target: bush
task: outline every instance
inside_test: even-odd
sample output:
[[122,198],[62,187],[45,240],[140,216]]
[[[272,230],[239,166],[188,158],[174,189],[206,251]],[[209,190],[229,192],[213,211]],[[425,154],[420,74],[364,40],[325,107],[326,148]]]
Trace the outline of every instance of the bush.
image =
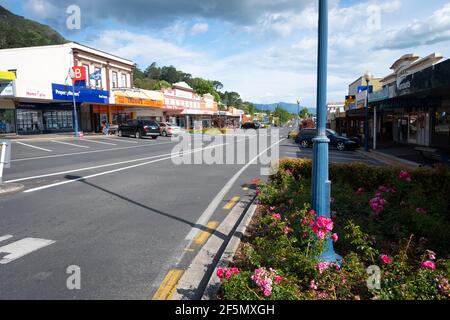
[[[330,167],[330,176],[333,183],[331,220],[316,216],[309,206],[312,165],[310,161],[300,160],[282,160],[280,164],[280,170],[266,183],[257,183],[259,210],[254,222],[255,226],[250,238],[244,245],[235,264],[244,270],[239,274],[225,281],[222,290],[224,299],[312,299],[316,300],[345,299],[378,299],[389,300],[406,299],[450,299],[449,279],[450,273],[449,250],[450,223],[449,219],[450,171],[442,166],[431,170],[420,169],[410,173],[397,168],[386,168],[370,167],[362,164],[334,165]],[[273,286],[269,296],[251,279],[258,270],[275,270],[285,281]],[[321,253],[331,241],[336,242],[335,247],[343,259],[340,265],[321,262],[319,258]],[[380,272],[381,286],[368,285],[367,269],[371,266]]]

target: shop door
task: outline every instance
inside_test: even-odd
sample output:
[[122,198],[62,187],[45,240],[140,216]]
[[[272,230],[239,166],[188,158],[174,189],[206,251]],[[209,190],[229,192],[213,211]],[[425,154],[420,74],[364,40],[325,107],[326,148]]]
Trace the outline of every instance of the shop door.
[[397,141],[401,143],[406,143],[408,140],[408,117],[399,117],[401,118],[397,119]]
[[430,144],[430,117],[429,113],[419,113],[418,116],[418,129],[417,144],[427,146],[431,145]]

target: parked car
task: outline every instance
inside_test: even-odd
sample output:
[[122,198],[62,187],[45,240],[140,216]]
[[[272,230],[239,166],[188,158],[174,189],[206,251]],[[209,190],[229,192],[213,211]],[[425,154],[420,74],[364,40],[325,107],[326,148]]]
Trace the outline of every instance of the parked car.
[[138,140],[144,137],[149,136],[153,139],[157,139],[160,134],[160,128],[157,122],[150,120],[129,120],[126,124],[120,125],[117,133],[119,137],[126,136],[135,136]]
[[172,124],[170,123],[162,122],[160,123],[159,124],[160,128],[161,136],[167,137],[170,136],[177,135],[181,134],[181,127]]
[[[360,147],[359,143],[347,138],[340,135],[333,130],[327,129],[327,136],[330,141],[330,145],[336,148],[337,150],[342,151],[348,150],[353,151]],[[300,144],[302,148],[310,148],[313,144],[313,140],[317,133],[316,129],[304,129],[299,132],[299,134],[296,139],[296,143]]]
[[250,122],[248,123],[246,123],[242,125],[242,129],[247,130],[252,129],[257,130],[261,127],[260,126],[258,123]]

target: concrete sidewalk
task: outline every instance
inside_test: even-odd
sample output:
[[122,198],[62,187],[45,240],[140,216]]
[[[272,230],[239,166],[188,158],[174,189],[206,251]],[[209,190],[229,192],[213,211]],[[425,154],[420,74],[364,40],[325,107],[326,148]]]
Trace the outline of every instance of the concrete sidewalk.
[[422,166],[421,162],[408,160],[401,156],[404,154],[404,150],[396,150],[397,152],[391,150],[386,152],[387,149],[382,149],[380,150],[371,150],[368,152],[361,150],[356,151],[365,157],[379,161],[385,164],[390,166],[403,167],[411,170],[416,169]]

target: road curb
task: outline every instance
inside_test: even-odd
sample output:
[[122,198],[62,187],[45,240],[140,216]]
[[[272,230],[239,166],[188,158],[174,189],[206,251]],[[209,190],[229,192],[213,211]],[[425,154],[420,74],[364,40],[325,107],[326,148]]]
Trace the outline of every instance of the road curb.
[[222,258],[230,255],[230,248],[235,247],[234,251],[237,249],[236,238],[240,240],[242,229],[242,225],[248,224],[250,220],[248,217],[253,215],[256,208],[253,204],[254,202],[254,196],[247,201],[240,201],[232,210],[211,236],[195,257],[177,284],[175,293],[170,300],[200,300],[204,296],[206,291],[211,292],[214,290],[210,284],[214,276],[215,271],[219,263],[223,263]]
[[387,165],[394,166],[400,166],[407,167],[410,169],[416,169],[420,167],[421,167],[420,164],[394,156],[385,154],[377,151],[373,151],[373,150],[368,153],[364,151],[358,150],[357,151],[358,153],[363,156],[367,158],[376,160],[381,162]]
[[9,194],[16,193],[21,191],[25,188],[24,185],[11,183],[12,184],[0,184],[0,196],[8,195]]
[[[244,236],[248,227],[252,220],[256,212],[257,206],[253,201],[251,205],[237,229],[234,233],[221,257],[219,261],[216,265],[214,269],[215,270],[219,267],[227,267],[231,264]],[[217,294],[219,291],[221,286],[221,282],[219,278],[215,272],[214,272],[211,277],[203,294],[202,300],[212,300],[217,299]]]

